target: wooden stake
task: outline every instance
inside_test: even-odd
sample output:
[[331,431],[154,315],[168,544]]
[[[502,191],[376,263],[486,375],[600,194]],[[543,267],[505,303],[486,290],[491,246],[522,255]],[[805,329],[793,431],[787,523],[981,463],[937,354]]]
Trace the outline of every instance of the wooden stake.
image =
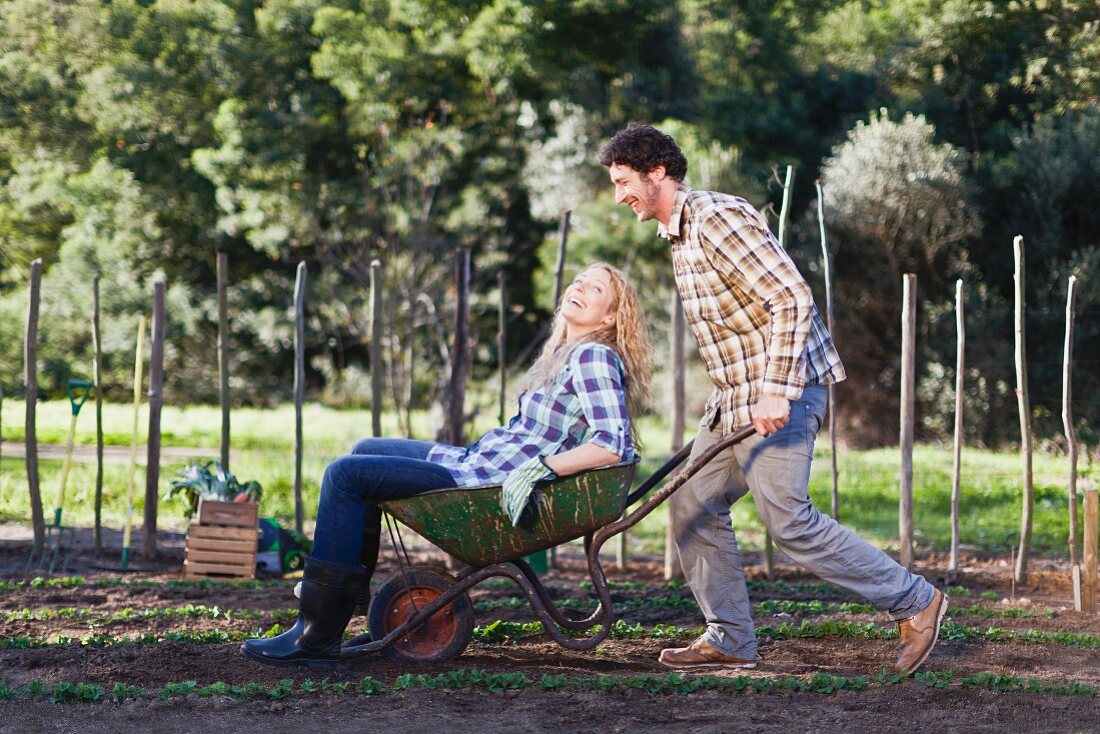
[[1074,610],[1078,612],[1082,612],[1082,587],[1081,568],[1080,564],[1074,564],[1071,568],[1071,576],[1073,592],[1074,606]]
[[93,279],[93,308],[92,331],[94,349],[93,374],[96,420],[96,449],[97,467],[94,500],[94,547],[97,555],[102,552],[102,507],[104,460],[103,409],[102,390],[102,337],[100,327],[100,276],[97,272]]
[[786,176],[783,185],[783,193],[778,225],[777,239],[781,247],[786,248],[786,238],[790,209],[791,194],[795,175],[795,169],[793,165],[788,165],[786,169]]
[[1094,486],[1085,490],[1084,497],[1085,512],[1084,521],[1084,562],[1082,592],[1082,610],[1088,614],[1097,614],[1098,550],[1097,546],[1098,538],[1098,491]]
[[121,562],[122,569],[127,569],[131,548],[134,500],[136,487],[137,455],[139,440],[139,428],[141,397],[143,382],[144,344],[146,321],[144,314],[139,316],[135,348],[135,358],[130,458],[127,487],[127,509],[124,523]]
[[498,312],[498,330],[497,341],[499,372],[499,424],[504,426],[506,419],[507,387],[506,342],[506,272],[502,269],[497,275],[499,295]]
[[1067,288],[1066,325],[1064,345],[1062,411],[1063,426],[1066,437],[1069,468],[1068,483],[1068,508],[1069,512],[1068,539],[1071,567],[1078,564],[1078,549],[1077,483],[1078,439],[1073,421],[1072,408],[1072,353],[1074,329],[1074,310],[1077,278],[1070,275]]
[[221,464],[227,473],[230,469],[230,405],[229,382],[229,345],[227,292],[228,266],[227,253],[218,252],[216,258],[218,309],[219,313],[218,326],[218,349],[219,395],[221,411],[221,435],[220,454]]
[[900,431],[901,467],[899,502],[899,563],[906,568],[911,568],[913,560],[913,527],[912,510],[914,417],[915,388],[916,274],[904,274],[903,280],[902,347],[901,372]]
[[34,539],[32,550],[32,558],[44,552],[45,534],[45,525],[39,483],[36,429],[37,381],[37,339],[42,267],[42,259],[35,259],[31,264],[28,294],[28,308],[25,326],[24,365],[24,383],[26,387],[25,416],[25,462],[30,498]]
[[305,291],[307,275],[306,263],[302,260],[297,267],[294,296],[295,330],[294,346],[295,350],[295,364],[293,389],[295,406],[294,500],[295,504],[295,526],[298,533],[304,533],[304,511],[302,495],[303,429],[303,412],[305,377]]
[[553,305],[552,307],[554,311],[558,308],[563,291],[564,283],[564,274],[567,250],[567,244],[570,227],[571,211],[567,210],[562,213],[560,223],[557,256],[557,260],[555,270],[555,287]]
[[965,361],[965,330],[963,281],[959,278],[956,282],[956,299],[957,354],[956,363],[953,474],[951,502],[951,544],[949,566],[949,571],[953,578],[958,569],[959,533],[959,508],[961,484],[961,466],[963,435],[964,385]]
[[166,282],[159,280],[152,285],[154,289],[150,369],[150,380],[148,393],[149,405],[149,424],[147,436],[147,462],[143,538],[143,557],[148,560],[156,559],[157,551],[157,532],[158,492],[160,465],[161,431],[161,412],[163,405],[163,374],[165,321]]
[[[555,267],[555,286],[552,307],[554,313],[558,309],[564,288],[564,274],[567,257],[567,245],[570,228],[571,216],[571,210],[565,210],[562,214],[560,219],[556,266]],[[625,544],[628,531],[624,530],[619,537],[620,548],[618,558],[625,554]],[[551,548],[550,552],[549,565],[554,568],[557,564],[556,548]],[[541,340],[541,337],[531,342],[532,347]],[[524,359],[527,354],[521,354],[519,358]]]
[[382,336],[383,320],[381,262],[376,259],[370,263],[371,315],[370,341],[372,437],[382,436],[381,419],[382,414],[383,372]]
[[[685,325],[683,307],[678,291],[674,286],[672,293],[670,310],[671,314],[670,342],[671,382],[672,405],[671,410],[671,430],[670,453],[674,454],[682,448],[685,425],[685,410],[686,402],[685,379]],[[666,524],[664,563],[664,579],[669,580],[676,578],[683,578],[683,571],[680,562],[671,520],[671,508],[669,508],[669,518]]]
[[[795,172],[793,165],[788,165],[783,190],[781,209],[779,217],[777,237],[778,243],[782,249],[786,249],[787,222],[789,217],[791,194]],[[771,580],[775,579],[774,556],[774,543],[769,529],[765,526],[764,543],[764,563],[766,579]]]
[[[1013,604],[1015,603],[1016,589],[1016,580],[1013,572],[1010,576],[1010,599]],[[1012,562],[1012,566],[1015,567],[1017,556],[1015,545],[1010,545],[1010,558]]]
[[1015,280],[1015,358],[1017,377],[1017,390],[1021,436],[1021,449],[1023,481],[1020,545],[1015,566],[1014,577],[1017,584],[1026,581],[1033,521],[1034,493],[1032,471],[1032,434],[1030,420],[1030,405],[1028,393],[1025,332],[1025,298],[1023,236],[1016,236],[1014,240]]
[[[815,180],[818,200],[818,217],[823,260],[826,297],[826,327],[831,337],[835,340],[834,315],[832,285],[832,258],[827,243],[823,194],[823,190],[820,180]],[[830,440],[830,450],[832,485],[831,502],[831,512],[833,519],[839,522],[839,496],[838,487],[839,481],[838,462],[836,445],[837,441],[835,395],[835,384],[831,383],[827,386],[828,398],[827,408],[828,416],[828,428]]]
[[457,446],[465,445],[464,428],[464,399],[466,383],[466,370],[468,358],[470,266],[470,251],[466,248],[459,248],[456,253],[455,270],[456,293],[457,299],[455,312],[454,345],[452,352],[451,396],[450,415],[450,444]]

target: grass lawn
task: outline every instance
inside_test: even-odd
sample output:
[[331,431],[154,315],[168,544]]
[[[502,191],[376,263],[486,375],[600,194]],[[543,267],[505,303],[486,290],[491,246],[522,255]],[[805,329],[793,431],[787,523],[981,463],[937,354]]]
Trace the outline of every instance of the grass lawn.
[[[961,543],[1001,554],[1018,541],[1022,464],[1018,454],[967,449],[962,458]],[[239,409],[232,411],[232,472],[242,481],[257,479],[265,487],[261,513],[293,524],[293,468],[294,409],[289,405],[273,409]],[[866,451],[841,451],[838,456],[841,520],[865,537],[886,548],[896,548],[900,455],[896,447]],[[307,517],[312,520],[324,466],[370,432],[369,411],[334,411],[314,404],[304,408],[303,491]],[[919,446],[914,455],[914,533],[919,546],[944,551],[950,544],[951,447]],[[1064,456],[1034,455],[1035,500],[1033,550],[1044,555],[1067,556],[1068,521],[1066,487],[1068,463]],[[198,406],[185,408],[165,407],[162,416],[163,445],[206,448],[209,459],[219,455],[220,412],[216,407]],[[29,522],[30,513],[24,461],[4,453],[0,461],[0,521]],[[67,524],[92,525],[95,464],[74,464],[69,476],[64,514]],[[104,471],[104,524],[119,528],[125,514],[127,465],[107,464]],[[37,430],[40,443],[64,444],[70,416],[67,400],[39,404]],[[661,417],[651,416],[640,423],[647,454],[638,476],[646,477],[667,456],[668,428]],[[734,525],[745,548],[761,548],[764,534],[749,496],[733,508]],[[819,510],[829,512],[831,483],[827,441],[819,441],[810,492]],[[667,513],[662,506],[632,531],[636,551],[655,552],[662,547]],[[106,443],[129,446],[132,415],[130,406],[106,405],[103,412]],[[52,517],[62,462],[40,459],[40,480],[45,514]],[[24,404],[10,399],[3,402],[3,440],[14,442],[23,440]],[[76,444],[95,445],[94,405],[87,404],[79,417]],[[159,513],[161,528],[181,528],[186,524],[181,505],[162,501]],[[414,436],[425,439],[433,434],[428,414],[414,414]],[[162,465],[161,495],[184,462]],[[140,519],[144,494],[144,474],[139,470],[135,511]],[[400,436],[395,415],[383,418],[383,435]],[[496,424],[485,414],[477,420],[476,431],[481,432]],[[144,433],[148,419],[144,410],[139,423]]]

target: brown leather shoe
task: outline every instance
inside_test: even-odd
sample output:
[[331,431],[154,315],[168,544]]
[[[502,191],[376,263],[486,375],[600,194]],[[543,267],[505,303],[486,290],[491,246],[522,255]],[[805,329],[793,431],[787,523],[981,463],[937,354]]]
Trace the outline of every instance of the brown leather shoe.
[[894,666],[897,672],[904,671],[911,675],[925,662],[938,638],[940,626],[948,606],[948,597],[937,589],[930,604],[915,616],[902,620],[898,623],[901,652]]
[[668,667],[681,669],[692,668],[713,668],[748,669],[755,668],[757,664],[755,659],[742,659],[726,655],[720,652],[702,638],[698,638],[689,647],[664,649],[660,654],[659,662]]

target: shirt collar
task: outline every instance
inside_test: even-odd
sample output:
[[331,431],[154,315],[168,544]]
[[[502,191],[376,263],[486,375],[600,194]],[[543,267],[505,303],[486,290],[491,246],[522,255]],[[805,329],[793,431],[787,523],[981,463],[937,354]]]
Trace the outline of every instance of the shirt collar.
[[682,211],[686,205],[687,195],[691,190],[687,185],[681,183],[676,190],[672,204],[669,222],[667,226],[663,224],[659,224],[658,231],[658,236],[667,240],[674,237],[678,239],[681,237],[680,224]]

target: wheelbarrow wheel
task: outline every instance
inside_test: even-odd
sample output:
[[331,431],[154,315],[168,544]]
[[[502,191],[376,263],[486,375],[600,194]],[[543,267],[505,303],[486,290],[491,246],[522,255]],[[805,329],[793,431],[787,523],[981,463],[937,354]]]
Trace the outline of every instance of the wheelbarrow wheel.
[[[452,659],[461,654],[471,639],[474,625],[473,607],[467,594],[462,594],[441,609],[422,625],[383,649],[384,654],[395,660],[417,662],[440,662]],[[443,595],[455,584],[455,579],[448,574],[432,568],[415,567],[410,570],[408,578],[400,574],[384,582],[372,598],[368,614],[368,622],[371,639],[380,640],[414,616],[417,612]]]

